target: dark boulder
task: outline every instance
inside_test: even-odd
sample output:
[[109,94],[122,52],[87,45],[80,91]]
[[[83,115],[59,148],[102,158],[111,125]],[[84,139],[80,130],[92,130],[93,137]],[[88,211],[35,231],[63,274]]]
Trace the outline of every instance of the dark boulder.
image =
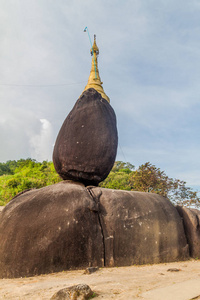
[[188,248],[183,226],[182,221],[175,207],[165,198],[159,195],[151,193],[122,191],[106,189],[96,187],[91,189],[90,191],[99,203],[100,215],[100,220],[104,236],[105,258],[105,266],[121,266],[137,264],[157,263],[175,261],[188,259],[189,255]]
[[98,221],[98,216],[95,210],[95,206],[92,199],[83,185],[81,184],[66,181],[37,190],[31,190],[21,195],[10,201],[0,215],[0,276],[9,278],[30,276],[47,273],[71,269],[82,268],[84,269],[90,266],[104,266],[103,246],[101,228]]
[[177,206],[177,209],[181,217],[182,217],[185,230],[185,232],[189,246],[190,252],[190,256],[194,258],[200,258],[200,211],[196,209],[193,209],[180,206]]
[[72,269],[85,269],[89,267],[116,266],[125,266],[134,264],[157,263],[188,259],[188,248],[181,218],[176,209],[168,200],[156,194],[105,189],[91,186],[86,188],[83,184],[65,181],[60,183],[37,190],[32,190],[18,196],[9,202],[0,215],[0,277],[8,278],[30,276]]
[[66,288],[60,290],[53,295],[50,300],[86,300],[92,297],[94,293],[93,292],[89,286],[85,284],[80,284]]
[[77,101],[74,107],[65,120],[60,130],[54,147],[53,158],[54,165],[57,172],[64,180],[69,179],[82,182],[86,185],[97,185],[107,177],[114,164],[116,155],[118,140],[115,112],[109,103],[94,89],[90,88],[84,92]]

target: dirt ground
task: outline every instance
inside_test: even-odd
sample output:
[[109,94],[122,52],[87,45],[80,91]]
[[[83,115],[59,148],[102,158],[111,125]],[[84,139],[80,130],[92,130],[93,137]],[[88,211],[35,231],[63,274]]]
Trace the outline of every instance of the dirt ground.
[[[77,284],[85,283],[89,285],[96,295],[93,299],[143,299],[143,293],[159,288],[170,286],[190,280],[200,280],[200,260],[189,260],[191,261],[169,263],[165,264],[150,265],[108,268],[103,268],[92,274],[88,275],[84,275],[84,270],[70,271],[65,271],[57,273],[26,278],[8,279],[0,279],[0,299],[31,300],[38,299],[49,300],[54,293],[63,288]],[[180,270],[178,271],[167,271],[173,268]]]

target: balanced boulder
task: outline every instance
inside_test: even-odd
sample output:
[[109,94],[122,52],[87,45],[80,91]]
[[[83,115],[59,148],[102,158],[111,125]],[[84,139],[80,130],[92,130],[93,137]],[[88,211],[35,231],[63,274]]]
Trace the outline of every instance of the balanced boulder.
[[69,179],[82,182],[86,185],[97,185],[107,177],[114,164],[117,150],[118,138],[115,112],[109,103],[93,88],[90,88],[83,92],[83,93],[77,101],[74,107],[65,120],[60,130],[54,147],[53,158],[54,165],[57,172],[64,180]]

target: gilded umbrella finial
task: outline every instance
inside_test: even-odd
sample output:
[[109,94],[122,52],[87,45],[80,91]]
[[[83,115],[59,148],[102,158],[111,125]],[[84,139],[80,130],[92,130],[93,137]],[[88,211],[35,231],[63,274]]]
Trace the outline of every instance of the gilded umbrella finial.
[[105,93],[102,85],[103,83],[100,78],[98,68],[97,56],[99,55],[99,49],[96,43],[96,35],[94,35],[94,42],[92,47],[90,51],[91,55],[93,56],[92,60],[92,64],[90,73],[89,77],[88,82],[84,90],[84,91],[90,88],[93,88],[102,95],[102,97],[110,103],[110,99],[109,98]]

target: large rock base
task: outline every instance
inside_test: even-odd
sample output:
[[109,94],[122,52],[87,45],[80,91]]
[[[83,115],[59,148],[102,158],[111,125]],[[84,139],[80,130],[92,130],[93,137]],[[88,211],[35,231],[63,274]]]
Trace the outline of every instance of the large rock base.
[[176,209],[167,199],[155,194],[104,189],[97,187],[89,187],[73,182],[65,181],[60,183],[37,190],[32,190],[18,196],[9,202],[0,215],[0,278],[8,278],[30,276],[58,271],[96,266],[125,266],[135,264],[168,262],[189,259],[188,247],[181,218]]
[[187,208],[185,207],[177,206],[177,209],[181,217],[182,217],[187,241],[189,245],[190,255],[193,258],[200,258],[200,211],[196,209]]

